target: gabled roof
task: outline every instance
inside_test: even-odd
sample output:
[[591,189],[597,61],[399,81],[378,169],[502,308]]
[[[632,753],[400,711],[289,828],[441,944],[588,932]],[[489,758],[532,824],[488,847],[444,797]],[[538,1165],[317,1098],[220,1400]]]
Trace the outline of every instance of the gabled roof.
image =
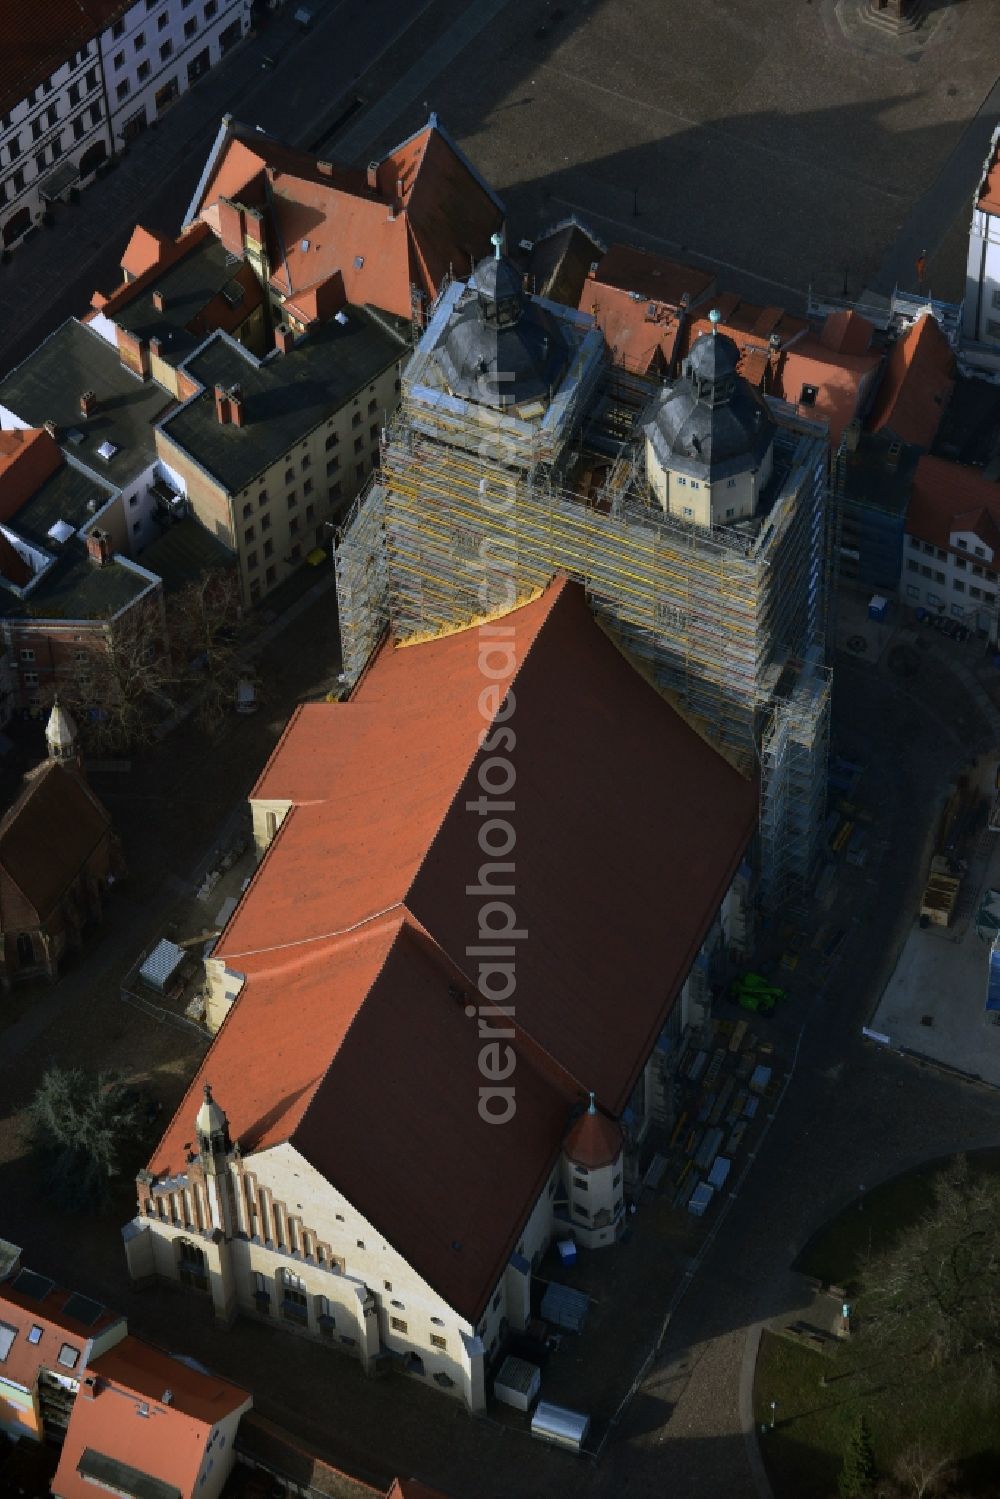
[[835,451],[847,425],[856,416],[881,361],[877,351],[851,355],[842,349],[833,349],[821,338],[804,338],[794,343],[779,357],[777,393],[791,404],[801,403],[805,386],[812,386],[817,394],[806,412],[828,421],[830,446]]
[[1000,484],[984,477],[981,470],[925,454],[916,465],[905,531],[942,549],[951,548],[950,536],[955,531],[974,532],[993,552],[995,562],[1000,554]]
[[[81,774],[66,764],[48,761],[31,772],[19,796],[0,821],[0,867],[18,889],[30,907],[42,922],[110,829],[110,817]],[[0,920],[6,926],[5,915],[0,909]]]
[[148,230],[141,225],[137,224],[123,254],[120,264],[123,272],[128,276],[136,278],[160,265],[169,252],[173,243],[168,236]]
[[[0,1283],[0,1379],[28,1389],[34,1389],[39,1369],[46,1368],[80,1378],[88,1359],[93,1340],[107,1333],[119,1323],[121,1334],[125,1329],[124,1318],[91,1299],[55,1286],[52,1281],[28,1269],[20,1269],[11,1279]],[[33,1335],[33,1328],[40,1328],[40,1335]]]
[[[177,1359],[129,1335],[90,1364],[89,1373],[97,1382],[84,1385],[74,1402],[53,1487],[62,1499],[92,1499],[95,1481],[119,1491],[160,1495],[197,1496],[209,1459],[209,1441],[220,1420],[251,1407],[250,1393],[220,1378],[193,1369]],[[215,1455],[221,1463],[229,1462],[230,1452],[221,1446]]]
[[991,141],[990,153],[985,164],[978,190],[976,204],[977,208],[994,215],[1000,215],[1000,125],[994,129]]
[[851,307],[827,314],[819,335],[820,343],[837,354],[858,355],[866,353],[870,349],[875,326]]
[[778,306],[761,306],[744,302],[735,293],[725,292],[711,298],[711,306],[704,304],[702,315],[684,324],[681,353],[687,354],[700,336],[713,330],[707,313],[713,308],[719,312],[718,333],[728,335],[742,352],[738,373],[759,386],[763,373],[772,335],[776,337],[780,346],[788,346],[794,338],[808,334],[810,326],[806,320],[789,314]]
[[915,321],[893,346],[884,370],[869,423],[871,430],[888,432],[900,442],[927,449],[933,442],[954,386],[955,356],[934,316],[927,313]]
[[[252,796],[294,803],[213,954],[247,980],[149,1167],[156,1176],[185,1170],[202,1085],[210,1082],[246,1152],[290,1141],[458,1311],[475,1321],[559,1152],[572,1104],[592,1088],[608,1113],[620,1114],[724,896],[756,821],[756,790],[680,719],[600,630],[579,586],[562,581],[481,633],[471,628],[414,646],[383,648],[347,704],[307,704],[293,717]],[[500,745],[509,752],[516,779],[516,919],[528,936],[516,948],[517,1112],[501,1131],[478,1114],[480,1037],[474,1005],[481,902],[467,896],[485,859],[479,844],[480,767]],[[482,744],[483,731],[513,687],[517,743]],[[379,1108],[370,1108],[372,1078],[378,1075]],[[293,1008],[295,1028],[280,1022]]]
[[656,365],[667,373],[680,353],[678,340],[685,308],[702,302],[715,287],[714,275],[629,246],[616,244],[601,258],[596,270],[585,280],[579,300],[579,310],[592,314],[616,360],[627,368],[644,374]]
[[590,1169],[597,1169],[611,1164],[617,1160],[623,1149],[623,1138],[620,1126],[596,1109],[588,1109],[576,1120],[564,1142],[564,1151],[570,1161]]
[[63,456],[55,441],[45,429],[28,428],[14,430],[0,431],[0,521],[9,522],[33,494],[63,464]]
[[490,235],[503,223],[503,206],[433,116],[429,123],[379,162],[372,182],[366,173],[324,162],[232,121],[223,125],[184,223],[198,216],[224,236],[221,198],[261,212],[271,266],[271,284],[306,321],[325,319],[346,302],[368,304],[409,319],[412,311],[411,286],[433,299],[449,271],[461,274],[490,248]]

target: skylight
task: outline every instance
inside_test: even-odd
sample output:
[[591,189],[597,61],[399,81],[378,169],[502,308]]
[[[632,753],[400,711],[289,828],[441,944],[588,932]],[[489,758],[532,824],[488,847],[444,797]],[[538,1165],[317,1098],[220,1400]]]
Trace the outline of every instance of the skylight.
[[0,1363],[5,1361],[16,1338],[18,1329],[5,1323],[0,1323]]
[[65,520],[59,519],[47,530],[47,536],[52,540],[59,544],[63,543],[75,534],[75,528]]
[[109,441],[104,441],[98,447],[97,452],[105,461],[109,461],[118,451],[118,447]]

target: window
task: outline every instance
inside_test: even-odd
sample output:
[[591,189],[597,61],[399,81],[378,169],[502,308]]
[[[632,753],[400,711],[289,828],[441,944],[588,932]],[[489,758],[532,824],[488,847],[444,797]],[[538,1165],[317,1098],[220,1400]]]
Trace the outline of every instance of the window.
[[389,1280],[384,1280],[383,1285],[385,1291],[391,1292],[393,1288],[392,1284]]
[[968,561],[964,558],[957,557],[954,559],[956,568],[959,570],[968,570]]
[[292,516],[289,521],[289,534],[293,535],[297,534],[299,525],[298,516]]
[[184,36],[188,39],[194,35],[197,28],[197,22],[193,17],[184,23]]
[[394,1309],[401,1310],[405,1310],[404,1305],[401,1301],[397,1300],[392,1300],[391,1305]]
[[43,127],[41,116],[37,116],[31,123],[31,131],[32,139],[36,141],[41,138]]
[[736,478],[731,478],[727,480],[727,487],[731,488],[736,486]]
[[379,436],[379,428],[378,424],[373,424],[370,428],[370,441],[373,443],[377,443]]
[[614,1188],[621,1184],[622,1179],[622,1175],[619,1171],[613,1178],[612,1185],[613,1189]]
[[68,92],[69,104],[74,107],[80,101],[80,84],[78,80],[70,85]]
[[573,1183],[574,1188],[578,1191],[585,1192],[589,1191],[589,1183],[585,1180],[577,1176],[574,1176]]
[[25,178],[23,170],[17,170],[12,177],[12,184],[14,192],[18,194],[23,191],[25,184]]
[[687,485],[687,479],[682,476],[678,476],[677,481],[678,485],[685,486]]
[[700,489],[700,481],[691,480],[690,483],[692,489]]
[[941,549],[936,549],[936,553],[935,553],[937,560],[946,560],[946,552]]
[[102,119],[102,109],[99,101],[90,107],[89,114],[90,124],[95,127]]
[[973,575],[982,578],[984,575],[984,571],[983,567],[977,564],[972,564],[972,571]]
[[928,592],[927,599],[928,604],[936,607],[941,606],[943,601],[938,595]]
[[116,70],[120,70],[125,65],[125,55],[124,51],[120,51],[114,55],[113,61],[113,65]]
[[252,551],[247,554],[246,560],[248,570],[256,570],[258,566],[258,557],[256,551]]
[[297,496],[295,491],[290,491],[287,497],[287,507],[290,512],[297,507],[298,501]]
[[359,427],[362,423],[362,416],[360,411],[354,411],[352,418],[352,427]]
[[269,1300],[269,1288],[267,1276],[263,1272],[255,1271],[252,1276],[253,1293],[256,1298],[262,1300]]
[[61,132],[57,132],[50,140],[50,146],[53,160],[59,157],[62,151]]
[[390,1325],[392,1330],[399,1333],[406,1334],[408,1330],[406,1321],[400,1318],[392,1317],[390,1320]]
[[445,1338],[437,1334],[430,1334],[430,1343],[432,1347],[442,1350],[447,1350],[447,1342]]
[[123,80],[117,85],[116,92],[116,96],[119,101],[125,100],[130,92],[130,85],[128,80]]
[[22,648],[20,651],[20,659],[24,662],[34,662],[35,658],[35,651],[31,648]]
[[368,414],[371,415],[377,410],[377,400],[373,398],[368,404]]
[[957,543],[959,548],[967,550],[968,546],[968,542],[963,538],[958,538]]
[[74,118],[72,124],[74,139],[79,140],[85,133],[86,127],[84,119],[82,115]]
[[217,0],[207,0],[204,9],[204,15],[206,23],[210,21],[217,14]]
[[325,447],[327,451],[333,448],[339,444],[340,438],[339,433],[333,432],[326,438]]
[[258,506],[263,506],[267,504],[268,500],[268,492],[266,488],[261,490],[257,497]]
[[263,548],[263,554],[266,560],[273,554],[273,541],[269,538],[264,541]]
[[359,454],[363,451],[364,445],[364,441],[362,437],[357,437],[354,442],[354,453]]
[[955,591],[961,593],[965,593],[966,586],[964,582],[960,581],[955,581],[953,585]]
[[88,91],[97,87],[98,81],[97,69],[90,69],[85,76],[85,81]]
[[10,138],[8,142],[11,163],[21,155],[21,146],[18,133],[14,133]]
[[499,1289],[495,1295],[492,1302],[492,1309],[495,1310],[499,1308],[502,1293]]
[[123,35],[125,28],[125,24],[124,20],[118,20],[112,27],[111,32],[112,38],[117,39]]
[[932,571],[927,565],[922,565],[920,570],[923,577],[930,579],[932,576]]
[[363,481],[365,474],[365,465],[362,463],[356,465],[355,469],[356,477],[359,482]]
[[338,482],[330,486],[329,491],[329,499],[340,499],[342,492],[342,485]]
[[266,512],[261,515],[260,524],[262,532],[269,530],[271,525],[271,518],[269,513]]
[[726,518],[731,519],[735,514],[735,507],[729,507],[726,511]]
[[919,572],[919,565],[914,559],[908,559],[906,565],[908,571],[915,572]]
[[906,590],[907,596],[911,598],[915,598],[919,599],[920,595],[920,591],[918,587],[913,585],[907,585]]
[[683,515],[689,518],[693,516],[693,508],[685,506],[683,509]]
[[302,457],[300,467],[303,472],[309,468],[311,464],[311,458],[309,454],[307,454]]
[[304,1323],[308,1322],[308,1305],[304,1282],[300,1276],[283,1267],[279,1273],[282,1286],[282,1315],[288,1320]]
[[62,1366],[71,1369],[76,1367],[79,1357],[79,1350],[73,1347],[69,1343],[64,1343],[61,1347],[56,1361]]
[[253,525],[250,525],[246,527],[244,534],[244,543],[251,543],[255,538],[255,529]]
[[36,1324],[31,1327],[27,1336],[27,1342],[33,1345],[37,1345],[40,1341],[43,1334],[43,1328]]
[[161,45],[159,50],[160,60],[164,62],[172,55],[173,49],[173,42],[169,39]]
[[935,548],[930,544],[925,542],[922,549],[925,555],[933,555]]
[[140,65],[137,71],[137,77],[139,82],[143,82],[149,77],[151,70],[151,63],[147,60]]
[[164,11],[159,17],[157,23],[157,29],[161,31],[167,27],[169,18],[168,12]]
[[247,521],[252,515],[252,505],[248,503],[243,506],[242,513],[242,518]]
[[970,586],[969,593],[971,597],[978,600],[982,598],[982,591],[976,586]]
[[136,53],[142,51],[146,45],[146,40],[145,33],[140,31],[134,39],[134,49]]
[[910,547],[919,550],[920,544],[919,540],[914,536],[910,535],[908,538],[908,543]]
[[934,580],[938,583],[945,583],[945,574],[940,571],[934,571]]
[[285,481],[286,485],[294,482],[295,478],[295,469],[290,468],[285,471]]
[[303,484],[303,493],[307,495],[312,492],[313,486],[313,481],[310,479],[306,479]]
[[306,522],[311,523],[314,519],[314,505],[310,503],[306,507],[305,514]]

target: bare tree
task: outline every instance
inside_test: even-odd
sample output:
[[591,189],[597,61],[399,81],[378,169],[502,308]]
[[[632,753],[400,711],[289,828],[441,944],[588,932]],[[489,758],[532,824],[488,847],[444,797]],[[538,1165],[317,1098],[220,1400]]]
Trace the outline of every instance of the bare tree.
[[919,1441],[899,1455],[894,1464],[895,1493],[915,1499],[928,1499],[949,1494],[958,1475],[957,1465],[953,1457],[944,1455],[928,1446],[923,1441]]
[[212,570],[194,580],[167,600],[167,622],[177,681],[198,692],[198,718],[210,732],[218,728],[228,708],[232,705],[238,681],[243,674],[242,655],[246,642],[246,631],[237,575],[234,570]]
[[936,1178],[933,1207],[889,1248],[869,1258],[863,1269],[860,1334],[872,1345],[899,1357],[922,1356],[933,1366],[945,1365],[961,1370],[984,1398],[996,1387],[1000,1370],[1000,1291],[996,1290],[1000,1261],[1000,1185],[994,1177],[971,1173],[966,1158],[961,1156]]
[[166,632],[162,596],[159,589],[140,597],[131,607],[106,621],[100,633],[89,632],[79,648],[74,677],[67,683],[60,683],[59,691],[80,720],[84,734],[91,742],[115,750],[134,749],[148,742],[157,716],[172,705],[173,674]]

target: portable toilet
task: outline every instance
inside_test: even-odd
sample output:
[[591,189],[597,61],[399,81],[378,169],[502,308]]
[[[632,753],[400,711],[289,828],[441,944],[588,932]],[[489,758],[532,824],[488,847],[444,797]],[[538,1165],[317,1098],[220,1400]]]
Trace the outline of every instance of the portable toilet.
[[868,611],[869,618],[877,622],[884,622],[887,616],[888,604],[888,599],[880,595],[874,595],[869,602]]

